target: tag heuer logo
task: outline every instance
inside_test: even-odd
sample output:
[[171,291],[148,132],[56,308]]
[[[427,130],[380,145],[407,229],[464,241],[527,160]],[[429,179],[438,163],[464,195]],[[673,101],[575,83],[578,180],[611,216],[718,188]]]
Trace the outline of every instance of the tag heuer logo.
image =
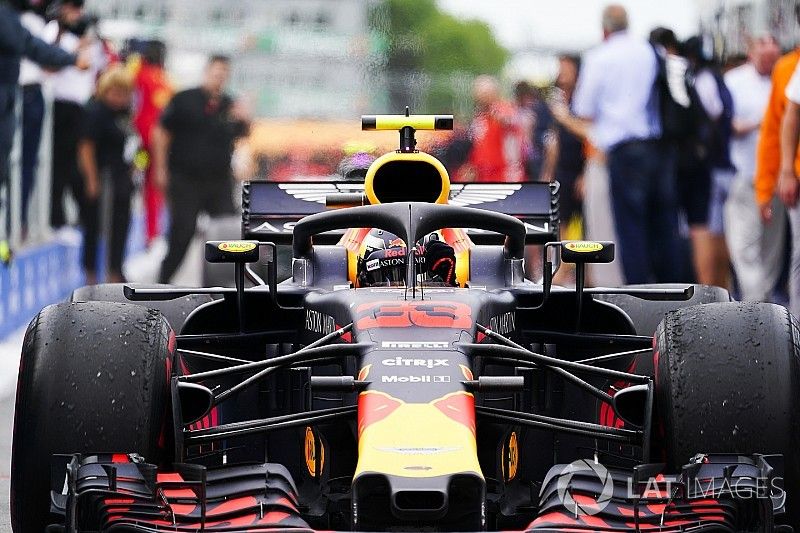
[[449,342],[429,341],[382,341],[382,348],[393,349],[447,349],[449,346]]

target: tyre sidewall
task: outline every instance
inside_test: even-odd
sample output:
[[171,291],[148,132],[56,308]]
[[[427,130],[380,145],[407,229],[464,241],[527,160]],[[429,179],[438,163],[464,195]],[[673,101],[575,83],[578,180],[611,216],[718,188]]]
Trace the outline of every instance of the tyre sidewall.
[[161,463],[167,461],[168,399],[174,337],[168,324],[157,311],[130,304],[92,302],[57,304],[43,309],[30,324],[24,338],[18,383],[12,452],[11,493],[12,523],[17,533],[44,529],[49,513],[50,468],[52,454],[104,452],[139,453],[150,462]]

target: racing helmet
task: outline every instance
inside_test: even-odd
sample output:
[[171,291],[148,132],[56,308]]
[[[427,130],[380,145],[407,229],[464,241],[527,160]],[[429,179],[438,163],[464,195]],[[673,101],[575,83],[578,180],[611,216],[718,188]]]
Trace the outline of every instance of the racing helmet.
[[395,286],[404,284],[406,279],[406,258],[408,251],[404,241],[392,233],[378,229],[373,229],[366,236],[363,243],[364,250],[358,260],[358,275],[359,285],[363,287],[384,286]]
[[[406,281],[406,262],[408,255],[406,243],[392,233],[378,229],[372,229],[363,240],[363,254],[358,257],[358,281],[360,287],[389,286],[403,285]],[[447,286],[458,286],[455,274],[456,259],[453,247],[441,240],[437,233],[432,233],[416,243],[415,271],[419,281],[443,284]]]

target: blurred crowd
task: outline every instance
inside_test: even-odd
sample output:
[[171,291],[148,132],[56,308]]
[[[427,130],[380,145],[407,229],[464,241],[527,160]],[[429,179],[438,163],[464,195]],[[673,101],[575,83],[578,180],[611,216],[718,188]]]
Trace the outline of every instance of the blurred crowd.
[[[629,33],[626,9],[614,4],[604,10],[601,22],[604,40],[583,56],[561,55],[554,83],[543,88],[520,80],[506,98],[503,85],[492,76],[478,76],[473,83],[474,116],[460,124],[446,142],[428,148],[446,164],[454,182],[559,182],[562,233],[565,239],[615,240],[618,262],[597,266],[590,273],[594,285],[640,284],[689,281],[732,288],[741,299],[755,301],[788,300],[793,312],[800,315],[800,153],[800,74],[796,74],[800,49],[784,54],[771,34],[751,35],[746,55],[719,62],[712,41],[700,35],[681,42],[669,28],[655,28],[647,41]],[[148,243],[166,235],[167,250],[157,278],[168,283],[178,267],[195,232],[198,213],[222,217],[235,213],[232,190],[237,140],[248,136],[250,121],[246,106],[229,96],[230,59],[222,55],[209,57],[200,86],[176,93],[164,69],[166,49],[162,42],[132,40],[118,51],[97,32],[97,22],[84,13],[83,0],[0,0],[0,198],[8,198],[9,155],[16,130],[21,134],[21,225],[25,236],[31,192],[35,188],[47,94],[52,98],[52,167],[49,224],[54,228],[79,226],[84,236],[83,266],[88,280],[123,281],[122,264],[135,189],[141,187]],[[376,154],[373,149],[358,146],[300,153],[261,161],[260,169],[244,174],[279,180],[361,176]],[[0,238],[0,260],[9,258],[8,245]],[[106,241],[106,255],[99,257],[100,241]],[[0,237],[7,233],[8,221],[1,222]]]
[[[141,188],[148,245],[166,232],[168,247],[159,278],[168,281],[180,263],[195,232],[195,223],[200,210],[215,215],[234,213],[232,162],[235,141],[249,133],[248,111],[225,92],[230,75],[230,58],[220,55],[209,58],[201,86],[175,94],[164,68],[167,47],[160,41],[130,39],[120,51],[98,33],[98,21],[84,12],[84,0],[0,0],[0,187],[0,196],[9,199],[9,155],[17,129],[21,139],[20,173],[22,242],[26,240],[32,191],[36,185],[46,109],[45,95],[52,99],[51,160],[49,226],[59,233],[79,229],[83,237],[83,266],[87,283],[124,281],[122,269],[136,188]],[[0,239],[0,259],[9,260],[12,253],[6,239]],[[0,224],[0,237],[8,238],[10,218]],[[164,224],[164,211],[170,213],[169,224]]]
[[594,285],[638,284],[693,281],[730,288],[744,301],[790,301],[792,312],[800,313],[800,197],[798,139],[800,132],[800,73],[794,74],[800,53],[797,49],[783,56],[775,38],[768,34],[750,36],[747,54],[718,61],[712,41],[700,35],[681,42],[672,30],[660,26],[651,32],[649,42],[629,33],[627,11],[616,4],[606,8],[601,19],[604,41],[581,57],[560,56],[558,75],[551,87],[534,87],[523,81],[513,87],[513,99],[506,99],[497,80],[483,75],[474,82],[475,115],[471,122],[437,151],[457,181],[559,181],[562,237],[616,241],[618,261],[613,265],[597,265],[591,273]]

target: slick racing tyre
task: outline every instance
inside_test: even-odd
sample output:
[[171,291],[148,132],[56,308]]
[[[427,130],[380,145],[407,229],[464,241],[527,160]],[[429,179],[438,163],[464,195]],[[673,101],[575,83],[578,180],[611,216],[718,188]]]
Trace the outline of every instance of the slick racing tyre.
[[794,524],[800,516],[800,413],[800,353],[797,321],[785,308],[774,304],[729,302],[697,306],[669,312],[658,327],[655,340],[656,382],[656,398],[655,443],[663,443],[663,457],[654,457],[656,461],[666,460],[672,471],[678,471],[697,453],[783,454],[785,465],[784,477],[788,496],[787,509]]
[[[597,295],[597,299],[616,305],[626,312],[631,319],[638,335],[652,336],[666,313],[673,310],[703,304],[732,301],[727,290],[719,287],[706,285],[694,285],[694,294],[689,300],[681,301],[650,301],[628,295],[617,294]],[[684,288],[690,284],[642,284],[640,285],[626,285],[625,288],[645,288],[649,289]]]
[[201,305],[213,301],[212,297],[207,294],[188,295],[174,300],[160,301],[142,301],[132,302],[125,297],[123,290],[126,285],[138,288],[170,288],[170,285],[158,284],[136,284],[110,283],[84,286],[74,290],[69,298],[70,302],[84,302],[101,301],[134,304],[158,310],[165,317],[176,333],[180,333],[184,323],[189,314]]
[[50,465],[52,454],[107,452],[138,453],[151,463],[159,464],[170,461],[169,438],[169,375],[174,341],[170,327],[160,312],[137,305],[101,302],[56,304],[46,307],[31,322],[24,337],[18,382],[13,439],[11,479],[11,520],[15,533],[42,532],[50,522],[49,507],[51,479]]

